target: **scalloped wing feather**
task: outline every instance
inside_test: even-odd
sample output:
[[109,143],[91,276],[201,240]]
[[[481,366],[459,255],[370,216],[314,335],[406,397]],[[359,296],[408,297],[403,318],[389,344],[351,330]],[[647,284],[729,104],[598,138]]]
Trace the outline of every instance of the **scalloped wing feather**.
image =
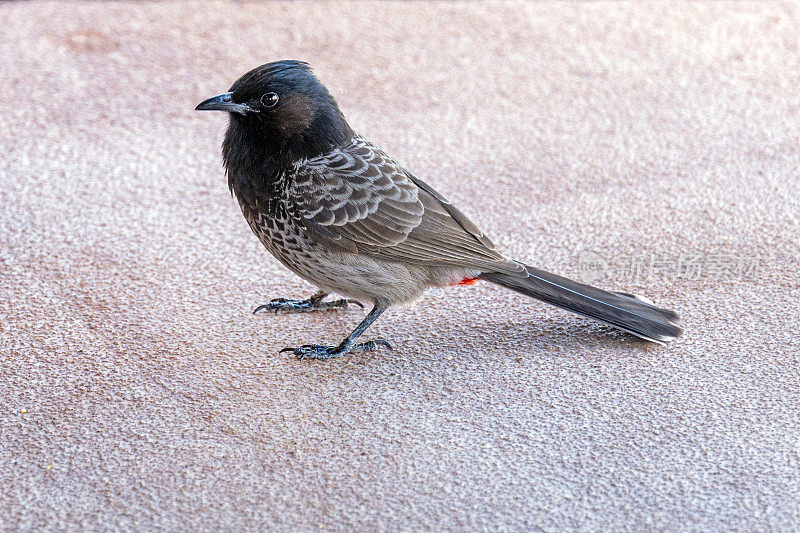
[[355,137],[351,143],[324,156],[303,161],[296,166],[290,197],[294,200],[307,225],[316,237],[336,250],[355,252],[392,261],[406,261],[439,266],[461,266],[487,268],[509,273],[522,272],[522,267],[499,254],[492,243],[471,221],[428,185],[414,177],[391,158],[361,137]]

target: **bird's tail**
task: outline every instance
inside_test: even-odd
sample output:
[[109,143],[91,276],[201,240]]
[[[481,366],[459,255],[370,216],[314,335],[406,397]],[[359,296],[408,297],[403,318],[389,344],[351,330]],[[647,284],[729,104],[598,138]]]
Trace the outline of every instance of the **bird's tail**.
[[528,277],[497,272],[481,273],[480,278],[573,312],[601,321],[647,340],[663,344],[673,340],[683,333],[683,328],[678,325],[680,317],[673,311],[657,307],[650,301],[640,296],[630,294],[607,291],[529,266],[524,265],[528,272]]

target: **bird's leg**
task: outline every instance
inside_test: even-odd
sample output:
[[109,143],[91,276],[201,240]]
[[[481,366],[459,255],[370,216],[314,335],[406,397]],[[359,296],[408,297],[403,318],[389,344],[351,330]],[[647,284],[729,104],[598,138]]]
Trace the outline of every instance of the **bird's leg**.
[[300,360],[307,358],[314,359],[326,359],[350,353],[359,353],[371,351],[380,346],[384,346],[392,350],[391,344],[387,341],[383,339],[379,339],[360,343],[355,342],[362,334],[380,315],[387,307],[377,304],[357,327],[336,347],[309,344],[294,348],[285,348],[281,350],[281,353],[289,351],[294,353]]
[[324,291],[319,291],[307,299],[303,300],[295,299],[277,298],[272,300],[267,304],[258,306],[253,312],[254,314],[264,309],[268,311],[281,312],[306,312],[318,310],[341,309],[345,309],[351,304],[355,304],[362,308],[364,307],[362,303],[356,300],[350,299],[342,299],[324,303],[323,299],[329,294]]

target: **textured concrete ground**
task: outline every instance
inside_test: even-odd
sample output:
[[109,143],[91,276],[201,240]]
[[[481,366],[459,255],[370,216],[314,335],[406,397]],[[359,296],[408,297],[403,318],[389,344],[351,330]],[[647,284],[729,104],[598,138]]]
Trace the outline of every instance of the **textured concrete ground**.
[[[367,530],[795,530],[800,527],[800,388],[798,384],[800,185],[800,13],[794,3],[533,3],[529,4],[53,3],[0,4],[0,144],[0,529]],[[645,294],[683,314],[687,334],[669,347],[651,346],[576,317],[486,285],[435,291],[414,307],[389,311],[366,335],[393,339],[396,349],[321,363],[295,360],[277,349],[313,341],[335,342],[361,319],[359,310],[321,315],[254,316],[251,309],[276,296],[305,296],[314,289],[280,267],[251,235],[227,190],[219,155],[225,117],[192,112],[194,106],[255,65],[282,58],[307,59],[332,90],[353,125],[460,206],[511,256],[567,275]]]

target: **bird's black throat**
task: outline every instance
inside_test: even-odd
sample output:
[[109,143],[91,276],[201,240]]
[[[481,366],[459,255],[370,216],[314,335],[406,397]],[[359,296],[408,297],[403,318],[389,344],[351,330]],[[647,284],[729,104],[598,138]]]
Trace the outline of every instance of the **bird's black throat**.
[[335,104],[318,109],[309,127],[301,132],[285,135],[273,126],[260,121],[257,117],[231,115],[229,126],[222,146],[223,161],[227,171],[229,188],[236,194],[238,199],[253,208],[270,204],[272,199],[282,197],[284,191],[291,183],[291,169],[300,161],[320,156],[347,144],[352,138],[354,133]]

